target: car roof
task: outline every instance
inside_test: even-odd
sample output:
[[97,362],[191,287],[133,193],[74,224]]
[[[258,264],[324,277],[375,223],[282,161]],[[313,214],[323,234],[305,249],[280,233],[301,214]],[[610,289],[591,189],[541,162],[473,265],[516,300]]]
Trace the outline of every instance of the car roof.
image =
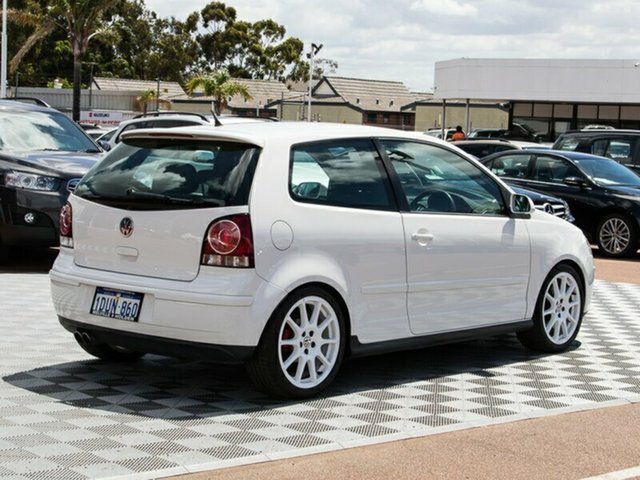
[[640,135],[640,130],[634,129],[590,129],[586,130],[575,130],[566,132],[561,134],[559,138],[567,136],[575,136],[596,137],[600,136],[605,137],[617,135],[621,134],[625,134]]
[[604,160],[611,160],[605,157],[580,152],[564,150],[557,150],[542,148],[536,149],[511,150],[492,154],[486,157],[481,160],[483,163],[494,158],[506,155],[553,155],[563,157],[572,160],[585,160],[589,159]]
[[0,109],[10,111],[10,110],[17,111],[38,111],[51,112],[62,113],[57,110],[52,108],[38,105],[32,103],[28,103],[17,100],[0,100]]
[[298,122],[243,122],[216,127],[205,125],[201,125],[171,128],[145,129],[135,130],[123,133],[123,139],[140,138],[183,138],[220,139],[236,141],[263,146],[269,141],[285,140],[290,143],[300,143],[308,141],[318,141],[335,138],[364,137],[408,138],[445,145],[449,143],[426,135],[421,132],[404,131],[378,127],[336,123]]

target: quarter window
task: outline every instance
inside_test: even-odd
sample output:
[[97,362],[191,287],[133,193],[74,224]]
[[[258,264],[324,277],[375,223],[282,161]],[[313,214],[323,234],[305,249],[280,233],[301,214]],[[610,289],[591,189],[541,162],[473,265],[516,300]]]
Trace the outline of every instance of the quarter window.
[[500,188],[497,184],[476,165],[448,149],[416,142],[392,140],[386,140],[382,143],[398,177],[410,211],[415,212],[428,212],[493,215],[505,213],[505,207]]
[[392,199],[391,188],[379,156],[371,140],[340,140],[295,146],[292,149],[289,187],[292,198],[299,201],[336,206],[385,210],[396,209]]

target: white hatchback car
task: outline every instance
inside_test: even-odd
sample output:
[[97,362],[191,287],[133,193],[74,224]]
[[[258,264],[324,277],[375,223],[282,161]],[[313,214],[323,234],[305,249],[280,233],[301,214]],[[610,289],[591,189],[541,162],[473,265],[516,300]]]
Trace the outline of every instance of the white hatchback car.
[[442,141],[417,134],[379,128],[315,123],[256,123],[215,128],[197,127],[132,132],[81,180],[61,214],[61,250],[51,272],[52,296],[59,319],[88,353],[108,361],[135,360],[147,352],[225,362],[246,362],[251,378],[259,388],[278,396],[307,397],[322,391],[335,378],[344,357],[379,353],[514,331],[526,346],[548,352],[564,351],[573,342],[590,301],[594,272],[591,250],[581,231],[564,221],[534,209],[527,197],[514,194],[504,183],[476,161]]

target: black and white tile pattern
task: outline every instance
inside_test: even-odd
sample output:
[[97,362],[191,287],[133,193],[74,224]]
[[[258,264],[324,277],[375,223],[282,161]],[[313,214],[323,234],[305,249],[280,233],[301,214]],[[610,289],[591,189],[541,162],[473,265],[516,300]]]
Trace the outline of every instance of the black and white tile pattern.
[[0,285],[0,479],[152,478],[348,447],[609,404],[640,401],[640,286],[597,282],[593,304],[573,350],[561,355],[536,355],[522,348],[513,335],[442,347],[348,361],[333,387],[323,397],[301,402],[274,401],[254,390],[241,367],[222,367],[149,355],[135,365],[107,364],[87,356],[57,322],[49,296],[48,277],[43,274],[1,274]]

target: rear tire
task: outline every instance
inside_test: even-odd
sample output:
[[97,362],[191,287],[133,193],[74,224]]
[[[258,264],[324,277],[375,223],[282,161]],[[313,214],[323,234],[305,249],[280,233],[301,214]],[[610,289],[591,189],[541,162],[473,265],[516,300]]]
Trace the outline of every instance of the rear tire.
[[617,214],[611,214],[603,218],[597,227],[596,240],[600,251],[603,255],[611,257],[624,257],[634,255],[638,248],[638,235],[637,230],[631,218],[625,215]]
[[338,372],[343,358],[346,344],[345,331],[345,316],[340,305],[335,298],[324,290],[316,287],[303,287],[286,298],[273,313],[264,331],[259,345],[254,355],[246,365],[250,377],[258,389],[278,397],[297,398],[305,398],[313,396],[325,389],[334,379]]
[[103,360],[113,362],[134,362],[140,359],[145,353],[132,350],[123,347],[108,345],[110,344],[100,342],[90,337],[88,338],[77,332],[73,335],[81,348],[91,355]]
[[543,284],[537,300],[533,319],[535,324],[531,329],[517,333],[517,335],[522,344],[531,349],[543,352],[555,353],[564,351],[571,345],[578,333],[581,325],[584,308],[584,295],[579,275],[574,268],[568,265],[558,265],[552,269]]

